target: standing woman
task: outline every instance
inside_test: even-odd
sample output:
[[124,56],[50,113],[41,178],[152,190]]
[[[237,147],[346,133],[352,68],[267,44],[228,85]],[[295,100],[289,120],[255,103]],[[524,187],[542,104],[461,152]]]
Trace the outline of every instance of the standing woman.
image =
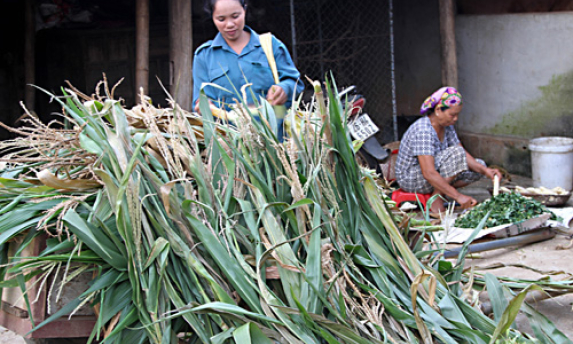
[[[448,196],[461,205],[465,209],[473,206],[478,203],[474,198],[460,193],[457,189],[477,180],[483,175],[493,180],[496,175],[501,179],[501,173],[496,169],[488,168],[483,161],[472,157],[462,146],[457,136],[454,126],[463,107],[461,94],[454,87],[442,87],[425,100],[421,108],[421,114],[426,115],[413,123],[403,136],[400,144],[396,166],[396,179],[401,189],[410,192],[429,193],[433,195]],[[445,210],[443,199],[438,196],[431,206],[430,211],[437,212]]]
[[261,46],[259,35],[245,24],[245,16],[247,7],[244,0],[207,0],[206,8],[210,13],[213,21],[219,32],[214,39],[202,44],[195,52],[193,64],[193,102],[195,106],[195,111],[199,111],[198,103],[199,93],[203,83],[211,83],[216,84],[230,91],[230,93],[212,86],[206,86],[204,90],[207,96],[217,107],[222,108],[234,103],[234,98],[237,98],[235,90],[240,90],[242,86],[248,83],[253,84],[247,92],[247,105],[254,104],[253,95],[257,98],[261,95],[267,99],[271,105],[285,105],[290,108],[293,97],[304,90],[304,85],[299,80],[300,74],[296,68],[285,45],[273,36],[272,39],[273,51],[280,83],[275,84],[268,60]]

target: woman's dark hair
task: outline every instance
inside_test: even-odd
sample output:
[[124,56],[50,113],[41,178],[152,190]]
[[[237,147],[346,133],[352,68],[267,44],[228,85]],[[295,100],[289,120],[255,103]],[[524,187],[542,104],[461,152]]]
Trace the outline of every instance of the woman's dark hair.
[[[204,10],[210,18],[212,16],[214,8],[218,0],[204,0]],[[238,2],[239,2],[244,9],[247,9],[246,0],[234,0]]]
[[[435,112],[436,108],[437,107],[434,107],[429,109],[428,108],[427,112],[424,113],[425,116],[428,116]],[[442,105],[440,108],[444,110],[446,110],[450,108],[451,107],[447,106]]]

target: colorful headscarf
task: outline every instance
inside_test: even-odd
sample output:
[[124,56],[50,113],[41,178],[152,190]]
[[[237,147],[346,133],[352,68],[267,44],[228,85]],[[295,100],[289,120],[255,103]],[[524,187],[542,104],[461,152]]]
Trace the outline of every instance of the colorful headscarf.
[[455,87],[442,87],[435,92],[423,102],[420,112],[422,114],[424,114],[430,110],[438,107],[442,108],[449,108],[455,105],[462,105],[462,97]]

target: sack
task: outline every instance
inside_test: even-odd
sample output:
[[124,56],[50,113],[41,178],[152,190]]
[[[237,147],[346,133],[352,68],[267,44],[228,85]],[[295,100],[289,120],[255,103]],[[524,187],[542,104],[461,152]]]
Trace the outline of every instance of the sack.
[[271,69],[275,83],[278,84],[280,81],[278,76],[278,72],[273,52],[272,43],[272,34],[270,32],[259,35],[261,46],[268,60],[269,65]]
[[395,166],[398,155],[398,150],[400,145],[400,141],[396,141],[387,144],[382,147],[391,150],[391,154],[385,163],[380,164],[381,169],[384,177],[387,181],[394,181],[396,177],[395,176]]
[[[276,62],[274,56],[272,45],[272,34],[270,32],[259,35],[259,39],[260,37],[261,46],[268,60],[268,62],[272,72],[274,81],[277,86],[280,82]],[[287,110],[285,105],[274,105],[273,108],[277,119],[282,119],[285,117]]]
[[284,122],[284,128],[285,136],[292,137],[295,135],[298,137],[301,137],[301,130],[303,125],[307,125],[304,122],[308,119],[312,127],[317,131],[322,127],[322,120],[319,114],[310,112],[291,109],[285,117]]

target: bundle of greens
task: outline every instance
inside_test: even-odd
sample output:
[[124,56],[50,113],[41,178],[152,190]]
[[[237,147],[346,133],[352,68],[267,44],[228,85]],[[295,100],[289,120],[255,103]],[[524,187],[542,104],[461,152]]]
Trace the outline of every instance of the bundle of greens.
[[489,228],[502,225],[516,223],[539,216],[545,213],[551,213],[553,219],[557,219],[555,215],[542,204],[535,200],[521,195],[518,193],[501,193],[483,202],[472,209],[455,220],[454,226],[462,228],[476,228],[485,217],[488,216],[483,228]]
[[[433,252],[413,251],[386,206],[384,195],[371,174],[357,166],[343,108],[329,81],[326,97],[315,83],[315,98],[308,108],[323,120],[320,128],[304,122],[298,135],[282,144],[276,139],[277,123],[271,106],[262,99],[256,118],[245,105],[232,128],[214,120],[204,93],[200,97],[201,118],[177,108],[155,109],[145,97],[137,109],[124,109],[107,88],[104,96],[86,97],[70,89],[61,97],[52,96],[61,103],[67,126],[62,130],[43,125],[31,117],[31,126],[17,130],[23,136],[3,143],[6,164],[0,180],[0,219],[1,287],[31,288],[27,280],[50,289],[55,296],[68,281],[81,274],[89,273],[94,280],[82,294],[35,328],[40,328],[86,304],[99,310],[92,338],[108,343],[176,343],[179,339],[192,343],[361,343],[493,343],[497,340],[518,339],[520,343],[565,343],[569,340],[548,320],[531,309],[523,309],[537,330],[535,338],[510,328],[526,292],[537,285],[512,283],[513,292],[494,277],[486,282],[496,305],[494,320],[467,301],[478,278],[464,276],[463,254],[455,265],[438,258],[422,260],[418,257],[434,257]],[[36,258],[24,255],[24,248],[45,232],[49,235],[45,249]],[[570,281],[559,281],[561,290],[573,290]],[[508,303],[503,293],[519,293]],[[60,283],[45,282],[56,274]]]

